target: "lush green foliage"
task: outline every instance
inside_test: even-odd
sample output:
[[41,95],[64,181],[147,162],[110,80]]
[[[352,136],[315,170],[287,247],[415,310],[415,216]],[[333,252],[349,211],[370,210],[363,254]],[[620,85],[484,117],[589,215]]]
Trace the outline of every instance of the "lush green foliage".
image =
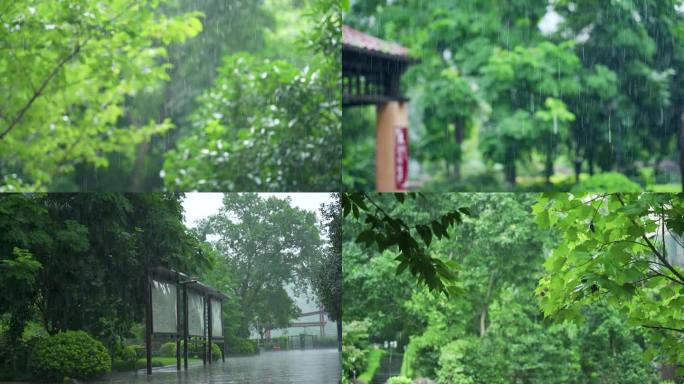
[[339,158],[338,148],[328,140],[338,132],[339,110],[332,100],[327,100],[330,91],[323,82],[330,77],[317,70],[306,68],[302,70],[284,61],[263,61],[244,53],[226,57],[213,89],[201,97],[199,107],[190,122],[202,131],[197,134],[180,139],[177,150],[168,152],[164,168],[164,179],[169,188],[184,190],[195,188],[224,191],[241,190],[318,190],[335,189],[339,172],[339,163],[331,159]]
[[82,331],[65,331],[41,340],[35,346],[31,355],[30,366],[34,371],[36,376],[47,379],[60,380],[64,377],[86,379],[103,375],[111,370],[111,358],[103,344]]
[[315,53],[303,69],[284,61],[272,61],[242,53],[226,57],[213,87],[201,96],[198,108],[190,120],[199,133],[179,140],[178,149],[168,152],[162,174],[167,187],[174,189],[200,188],[204,190],[334,190],[339,183],[340,163],[340,149],[339,145],[341,113],[338,96],[339,62],[335,59],[339,55],[336,36],[340,28],[339,1],[321,0],[316,3],[315,20],[321,20],[315,35],[307,43],[307,51]]
[[[3,5],[0,38],[5,55],[0,61],[0,89],[3,96],[0,124],[0,190],[101,190],[204,189],[278,189],[333,190],[338,182],[340,153],[340,111],[338,98],[340,13],[338,0],[226,1],[196,0],[80,0],[61,3],[20,0]],[[241,83],[245,95],[252,94],[251,102],[235,109],[234,104],[249,100],[222,87]],[[231,67],[241,56],[255,67],[234,72]],[[224,129],[221,136],[214,127],[218,119]]]
[[121,130],[116,123],[125,116],[125,99],[155,88],[160,82],[168,79],[164,60],[167,56],[166,45],[183,42],[203,30],[199,12],[170,17],[156,14],[155,9],[159,1],[110,0],[106,2],[84,0],[67,6],[53,2],[15,1],[4,6],[0,39],[9,51],[0,62],[0,78],[5,98],[0,116],[0,130],[3,189],[10,190],[40,189],[50,186],[56,176],[71,172],[77,164],[83,163],[103,167],[108,165],[107,153],[125,152],[133,146],[171,128],[170,120],[136,122]]
[[[453,271],[454,266],[428,254],[425,247],[429,247],[433,239],[449,238],[448,231],[450,227],[462,222],[462,217],[469,214],[469,208],[463,207],[449,211],[428,222],[416,224],[407,222],[388,213],[375,199],[381,200],[381,196],[362,193],[344,193],[342,197],[342,208],[345,217],[351,213],[356,220],[363,219],[365,228],[356,237],[356,242],[371,246],[376,244],[380,252],[395,247],[399,248],[397,272],[400,273],[407,269],[423,283],[431,289],[447,294],[456,292],[456,288],[448,284],[455,279]],[[397,193],[393,195],[395,200],[400,203],[404,202],[407,196],[411,199],[421,198],[422,195]],[[418,236],[422,240],[423,246],[417,241]]]
[[368,324],[364,322],[354,321],[355,322],[345,323],[343,327],[342,367],[342,378],[344,383],[350,383],[350,379],[355,379],[365,370],[368,365],[368,359],[365,350],[369,345],[368,340]]
[[[447,296],[433,293],[413,276],[396,273],[397,250],[378,250],[353,241],[366,226],[356,220],[345,220],[343,256],[345,325],[354,321],[365,320],[369,332],[354,336],[355,343],[365,336],[366,343],[396,340],[404,352],[401,375],[415,379],[423,377],[437,380],[440,384],[465,383],[649,383],[656,382],[656,366],[661,370],[675,360],[663,351],[677,349],[677,337],[672,335],[670,349],[662,349],[665,344],[640,328],[620,308],[614,308],[609,297],[578,307],[579,314],[588,319],[585,323],[551,322],[539,309],[539,279],[544,273],[544,265],[551,265],[554,255],[547,259],[547,249],[570,252],[575,248],[563,242],[566,233],[560,226],[538,223],[538,215],[559,215],[567,227],[577,222],[577,217],[561,208],[569,196],[559,194],[547,199],[527,194],[424,194],[426,201],[407,199],[403,202],[372,195],[391,216],[409,222],[421,221],[435,212],[467,206],[472,214],[463,217],[463,222],[449,229],[449,238],[434,239],[427,249],[431,256],[450,261],[457,266],[453,283],[459,294]],[[676,318],[678,307],[661,303],[660,311]],[[658,349],[663,352],[651,361],[648,348]],[[571,231],[581,237],[588,229]],[[643,309],[654,315],[654,305]],[[549,200],[559,204],[557,211]]]
[[537,218],[541,226],[552,226],[564,236],[545,263],[546,274],[540,281],[537,291],[545,314],[555,318],[575,320],[580,317],[583,306],[597,301],[604,302],[615,308],[633,324],[647,329],[651,342],[650,355],[681,363],[684,359],[684,350],[681,345],[681,334],[684,329],[684,320],[679,315],[681,306],[684,302],[684,271],[676,258],[676,249],[681,246],[681,235],[684,230],[684,202],[679,195],[661,194],[616,194],[573,195],[563,198],[552,196],[542,198],[536,206]]

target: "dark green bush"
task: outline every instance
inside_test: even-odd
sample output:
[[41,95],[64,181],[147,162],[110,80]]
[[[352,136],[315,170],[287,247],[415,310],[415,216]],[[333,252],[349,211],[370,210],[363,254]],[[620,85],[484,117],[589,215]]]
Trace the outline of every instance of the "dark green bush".
[[576,185],[571,191],[575,193],[592,192],[640,192],[644,190],[639,185],[620,173],[612,173],[608,172],[594,175]]
[[84,379],[97,377],[111,371],[111,358],[103,344],[82,331],[65,331],[38,341],[32,351],[29,365],[37,377],[46,379],[61,380],[65,377]]
[[226,348],[226,352],[230,354],[254,354],[258,351],[256,342],[252,340],[240,338],[232,338],[227,341]]
[[137,344],[133,344],[129,346],[135,351],[138,360],[139,359],[144,358],[146,354],[145,347],[145,346]]
[[[159,356],[166,357],[175,357],[176,355],[176,342],[174,341],[172,342],[168,342],[163,344],[160,348],[159,352]],[[181,347],[182,349],[182,345],[181,343]]]
[[212,343],[212,347],[211,345],[212,351],[212,360],[217,360],[221,358],[221,351],[220,347],[215,343]]

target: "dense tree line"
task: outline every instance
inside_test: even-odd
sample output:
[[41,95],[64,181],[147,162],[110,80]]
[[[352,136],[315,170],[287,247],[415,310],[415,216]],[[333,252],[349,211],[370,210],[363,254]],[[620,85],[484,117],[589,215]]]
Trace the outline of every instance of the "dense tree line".
[[0,284],[8,294],[3,296],[0,306],[4,324],[8,324],[7,334],[11,345],[20,338],[28,321],[37,321],[51,334],[67,330],[84,330],[112,345],[128,335],[133,324],[141,322],[143,314],[143,294],[147,268],[162,266],[197,274],[213,263],[213,252],[183,225],[182,218],[181,194],[56,194],[40,195],[2,194],[0,198],[0,246],[2,250]]
[[643,194],[561,195],[538,196],[526,194],[419,194],[403,201],[390,196],[368,195],[377,207],[368,211],[373,216],[376,208],[411,228],[411,237],[422,238],[414,224],[428,221],[458,207],[469,207],[470,214],[447,230],[449,236],[423,243],[426,252],[452,269],[454,277],[444,282],[454,288],[446,294],[400,268],[401,244],[382,250],[377,243],[367,242],[361,234],[373,225],[364,213],[348,215],[344,225],[344,319],[351,333],[346,346],[345,365],[349,370],[359,358],[359,334],[369,343],[396,339],[403,354],[402,374],[411,378],[428,377],[443,383],[549,382],[554,383],[634,383],[657,382],[659,376],[674,379],[672,367],[682,363],[682,320],[680,314],[682,260],[678,259],[682,227],[681,199],[674,195]]
[[[501,164],[504,180],[509,186],[516,183],[520,175],[543,176],[548,185],[558,166],[572,168],[574,182],[578,181],[581,173],[619,172],[635,179],[669,180],[660,167],[662,159],[677,163],[683,101],[679,85],[684,64],[684,16],[680,2],[673,0],[608,1],[601,4],[589,1],[514,0],[503,3],[487,0],[425,2],[416,0],[394,1],[352,1],[344,21],[370,34],[402,43],[421,61],[404,76],[404,90],[412,98],[416,137],[414,157],[421,162],[424,172],[441,177],[447,184],[435,188],[503,188],[491,174],[493,164]],[[371,139],[366,130],[373,124],[369,113],[349,109],[344,115],[346,185],[360,187],[371,181],[366,170],[372,168],[372,146],[358,145]],[[468,161],[470,181],[461,178],[462,161]],[[549,20],[549,9],[562,20],[556,23]],[[656,174],[644,174],[647,165]],[[481,161],[473,153],[481,153]]]

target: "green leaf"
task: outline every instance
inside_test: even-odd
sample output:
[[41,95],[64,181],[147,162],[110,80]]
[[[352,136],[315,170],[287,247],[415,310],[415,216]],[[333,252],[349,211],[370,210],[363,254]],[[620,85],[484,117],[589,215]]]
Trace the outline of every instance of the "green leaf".
[[417,231],[426,245],[429,247],[432,239],[432,232],[428,226],[426,225],[417,225],[416,228]]

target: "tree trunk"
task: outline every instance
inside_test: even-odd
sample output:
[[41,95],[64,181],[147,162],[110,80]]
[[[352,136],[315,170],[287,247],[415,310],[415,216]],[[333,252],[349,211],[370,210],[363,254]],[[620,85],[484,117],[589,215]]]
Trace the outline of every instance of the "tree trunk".
[[342,353],[342,340],[343,342],[342,333],[342,319],[341,312],[337,317],[336,322],[338,345],[338,351]]
[[461,157],[461,148],[464,136],[465,122],[464,118],[459,118],[454,121],[455,133],[455,141],[457,145],[457,150],[455,154],[454,165],[454,170],[453,175],[456,180],[460,179],[461,175],[460,171]]
[[550,179],[553,174],[554,168],[553,170],[554,156],[553,146],[549,143],[549,148],[547,151],[545,162],[545,176],[546,184],[551,184],[551,180]]
[[494,283],[494,276],[493,272],[490,276],[489,284],[485,298],[483,307],[480,314],[480,338],[484,337],[486,330],[486,319],[488,312],[488,307]]
[[135,165],[134,165],[132,181],[132,190],[135,192],[141,192],[143,189],[143,185],[146,174],[145,173],[146,168],[145,165],[150,146],[150,141],[146,140],[137,146]]
[[515,149],[511,148],[507,148],[506,151],[505,161],[504,165],[505,175],[506,180],[511,186],[515,185],[517,176],[516,174],[515,153]]
[[680,121],[678,139],[679,137],[679,164],[681,180],[683,190],[684,192],[684,106],[680,115]]
[[581,146],[578,139],[577,142],[575,146],[575,158],[573,162],[574,164],[575,180],[575,184],[579,183],[582,166],[581,150]]

